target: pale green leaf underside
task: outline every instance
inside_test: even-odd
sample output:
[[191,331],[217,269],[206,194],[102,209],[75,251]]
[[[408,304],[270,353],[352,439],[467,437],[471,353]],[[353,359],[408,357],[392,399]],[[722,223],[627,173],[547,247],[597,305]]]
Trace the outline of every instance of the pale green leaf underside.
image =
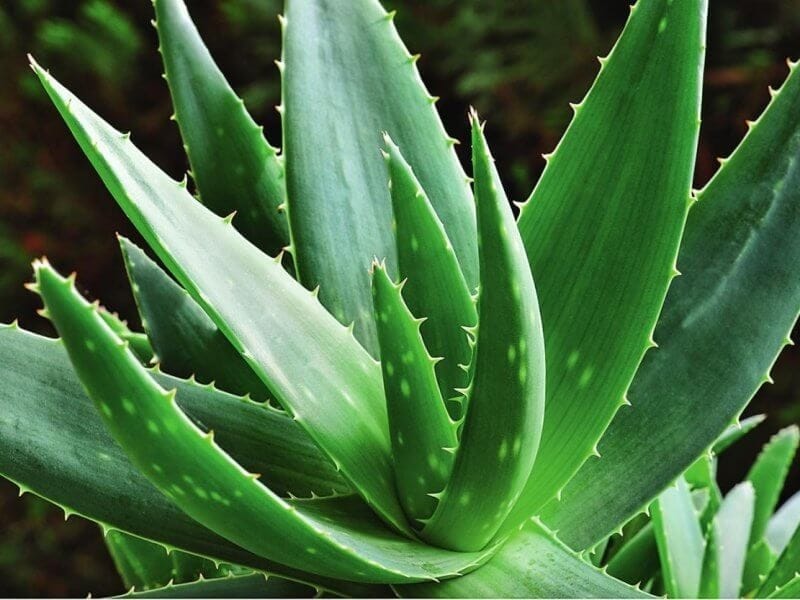
[[634,408],[620,410],[600,444],[601,459],[587,462],[565,491],[561,502],[552,506],[546,523],[558,530],[565,541],[577,549],[590,546],[629,519],[702,453],[735,420],[765,380],[797,317],[800,300],[800,279],[796,265],[800,264],[800,161],[800,69],[794,67],[786,82],[746,138],[705,189],[690,211],[678,264],[683,274],[673,282],[655,336],[660,348],[648,353],[629,391]]
[[162,369],[171,374],[183,377],[195,376],[198,380],[205,383],[213,381],[221,389],[239,395],[250,394],[255,401],[266,401],[270,395],[267,388],[225,336],[188,293],[175,282],[152,260],[139,248],[124,237],[119,237],[120,244],[129,280],[141,319],[155,352],[155,356]]
[[493,597],[522,598],[639,598],[650,597],[646,593],[606,575],[573,552],[537,523],[530,521],[490,561],[479,569],[463,577],[445,581],[439,584],[421,584],[410,586],[394,586],[395,591],[402,597],[433,598],[489,598]]
[[474,208],[466,178],[411,56],[399,39],[391,19],[376,0],[303,0],[287,2],[284,23],[282,97],[284,149],[287,168],[288,214],[299,279],[310,288],[320,285],[320,299],[342,323],[355,322],[355,334],[371,352],[377,352],[368,270],[372,258],[386,259],[390,274],[396,277],[397,263],[386,169],[379,153],[382,132],[387,131],[397,143],[419,179],[448,234],[470,287],[477,281]]
[[[65,511],[83,516],[99,523],[105,528],[118,529],[172,548],[182,549],[217,560],[245,565],[303,581],[312,581],[328,590],[354,594],[381,595],[380,590],[311,576],[260,558],[232,544],[191,519],[154,488],[132,464],[107,431],[97,411],[78,382],[62,343],[11,327],[0,327],[0,362],[2,373],[0,395],[0,474],[20,486],[62,507]],[[287,476],[303,477],[298,471],[307,468],[313,469],[309,476],[320,478],[325,472],[325,462],[313,463],[314,446],[303,439],[296,426],[282,432],[267,409],[215,390],[156,373],[157,380],[168,389],[178,388],[181,408],[198,421],[215,429],[217,440],[248,468],[264,474],[262,480],[272,483],[270,472],[278,465]],[[270,462],[277,446],[292,454],[298,462],[281,466]],[[263,432],[260,440],[243,440],[235,434],[244,423]],[[274,436],[275,447],[265,442]]]
[[705,545],[698,518],[688,486],[683,478],[679,478],[674,485],[665,490],[651,508],[655,533],[666,590],[671,598],[697,597],[699,592]]
[[277,400],[309,434],[372,507],[397,529],[411,533],[394,492],[390,460],[390,446],[380,368],[349,332],[324,309],[313,294],[304,289],[280,266],[239,235],[234,228],[196,202],[181,185],[168,177],[122,135],[107,124],[40,67],[34,67],[49,95],[115,199],[159,257],[274,393]]
[[477,330],[472,380],[466,395],[466,413],[452,473],[431,519],[422,531],[423,538],[441,546],[462,550],[479,550],[491,540],[519,497],[529,477],[539,443],[545,406],[545,368],[543,335],[536,290],[521,238],[477,116],[472,116],[472,151],[474,186],[477,210],[480,282],[478,305],[479,324]]
[[800,491],[786,501],[771,518],[766,529],[765,538],[776,553],[780,553],[785,548],[794,532],[800,527]]
[[707,0],[649,0],[637,3],[624,30],[558,146],[528,203],[521,210],[519,225],[536,281],[545,332],[547,369],[547,403],[541,447],[527,490],[509,525],[517,523],[553,497],[587,459],[621,404],[646,349],[671,280],[689,200],[699,125]]
[[183,0],[156,0],[154,4],[161,52],[178,124],[202,202],[211,210],[223,217],[237,211],[234,226],[254,244],[267,253],[274,254],[289,243],[288,223],[279,207],[285,202],[285,186],[283,165],[275,150],[266,141],[261,128],[257,126],[214,62],[190,18]]
[[63,279],[47,265],[37,267],[37,283],[48,314],[62,338],[77,373],[112,434],[138,468],[155,486],[191,517],[244,548],[266,558],[323,576],[372,583],[412,582],[452,576],[476,567],[488,554],[449,552],[401,537],[388,529],[357,498],[294,504],[280,499],[225,452],[214,440],[213,434],[202,431],[180,410],[175,401],[175,394],[160,387],[86,301],[77,294],[70,280]]

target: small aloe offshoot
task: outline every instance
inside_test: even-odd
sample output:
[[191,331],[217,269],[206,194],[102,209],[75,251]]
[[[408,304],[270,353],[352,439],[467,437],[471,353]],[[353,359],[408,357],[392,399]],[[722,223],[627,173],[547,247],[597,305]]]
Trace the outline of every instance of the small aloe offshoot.
[[410,54],[378,0],[287,0],[283,26],[281,151],[271,147],[212,59],[181,0],[154,0],[164,70],[191,168],[191,181],[171,178],[34,61],[31,66],[73,135],[152,253],[119,239],[144,332],[133,331],[118,318],[80,296],[73,276],[64,278],[45,259],[35,262],[33,284],[60,338],[51,340],[24,331],[15,323],[0,329],[0,473],[21,488],[100,525],[122,576],[134,595],[185,596],[396,596],[623,597],[756,594],[781,597],[796,590],[798,502],[793,498],[772,516],[798,433],[786,429],[767,447],[744,484],[723,497],[714,481],[713,457],[753,423],[738,419],[768,374],[800,310],[800,162],[800,71],[790,62],[790,75],[740,145],[703,190],[690,189],[698,137],[707,1],[640,0],[569,126],[515,220],[477,113],[470,113],[471,166],[467,177]]

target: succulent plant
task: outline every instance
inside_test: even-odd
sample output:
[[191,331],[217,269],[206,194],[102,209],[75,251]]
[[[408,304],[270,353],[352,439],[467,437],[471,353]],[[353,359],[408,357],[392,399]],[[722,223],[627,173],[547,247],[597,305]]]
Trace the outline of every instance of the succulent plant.
[[[199,199],[190,194],[188,178],[175,182],[36,63],[32,68],[106,186],[170,275],[129,240],[120,239],[144,334],[79,295],[74,276],[64,278],[45,260],[36,261],[32,290],[40,294],[59,339],[40,338],[12,324],[1,329],[0,473],[20,487],[101,525],[126,584],[162,595],[334,595],[642,597],[648,593],[602,571],[586,552],[626,528],[658,496],[652,527],[662,553],[672,551],[671,496],[686,504],[689,477],[764,382],[798,315],[800,282],[794,269],[800,258],[800,75],[796,67],[741,144],[702,191],[690,189],[698,134],[707,4],[705,0],[640,0],[554,153],[529,200],[513,216],[477,114],[471,113],[472,178],[466,176],[415,65],[387,14],[375,0],[287,0],[283,25],[281,153],[270,145],[211,59],[181,0],[155,0],[156,21],[167,78]],[[787,584],[797,569],[797,533],[782,531],[788,545],[764,589]],[[763,520],[776,502],[756,498],[754,553],[764,535]],[[728,495],[712,519],[710,548],[719,548],[715,526],[736,507]],[[665,578],[667,593],[687,591]]]

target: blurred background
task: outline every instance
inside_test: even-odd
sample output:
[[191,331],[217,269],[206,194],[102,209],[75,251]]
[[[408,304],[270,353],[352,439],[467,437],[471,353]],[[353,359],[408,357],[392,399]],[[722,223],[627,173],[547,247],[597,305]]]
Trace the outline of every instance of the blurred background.
[[[4,0],[0,10],[0,323],[18,317],[24,327],[48,334],[48,324],[34,315],[40,301],[21,287],[30,278],[30,260],[45,253],[62,271],[76,270],[87,293],[136,324],[134,302],[128,290],[114,231],[138,239],[67,131],[26,65],[28,51],[116,127],[132,131],[136,143],[174,178],[187,169],[176,126],[168,120],[171,110],[153,27],[151,3],[145,0]],[[385,0],[386,7],[398,9],[397,25],[411,52],[421,52],[420,69],[431,93],[442,97],[439,108],[450,135],[467,138],[466,108],[472,103],[488,121],[487,132],[511,198],[525,200],[544,165],[541,154],[552,150],[572,115],[567,102],[580,100],[598,70],[597,55],[606,55],[628,15],[628,0]],[[711,3],[703,123],[695,187],[702,187],[717,167],[716,157],[729,155],[746,129],[744,120],[758,115],[769,99],[767,85],[778,86],[786,74],[785,58],[800,58],[800,4],[795,0],[741,0]],[[94,596],[118,593],[121,587],[96,527],[73,517],[65,523],[61,512],[28,495],[18,500],[15,487],[0,481],[0,596]],[[281,0],[192,0],[189,7],[215,58],[274,144],[280,144],[279,121],[273,108],[279,97],[278,73],[272,62],[280,53],[277,21]],[[769,420],[728,452],[720,467],[724,489],[741,479],[761,445],[780,427],[800,420],[800,351],[789,347],[773,372],[775,383],[761,391],[747,413],[769,412]],[[791,490],[800,487],[800,471],[796,468],[789,478]]]

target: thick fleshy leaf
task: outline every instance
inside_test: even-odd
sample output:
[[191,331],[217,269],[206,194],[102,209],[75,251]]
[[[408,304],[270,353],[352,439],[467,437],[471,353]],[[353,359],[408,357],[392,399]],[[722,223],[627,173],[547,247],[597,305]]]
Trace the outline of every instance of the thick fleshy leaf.
[[263,128],[257,126],[212,59],[189,15],[183,0],[155,0],[156,25],[166,74],[177,120],[202,203],[222,217],[236,211],[234,226],[254,244],[267,253],[274,254],[289,243],[288,224],[280,206],[285,202],[285,184],[282,160],[264,138]]
[[741,420],[737,420],[735,424],[728,426],[718,438],[713,445],[712,450],[715,454],[719,454],[743,437],[766,419],[766,415],[759,414]]
[[780,554],[774,566],[759,589],[756,595],[760,597],[768,596],[787,584],[800,572],[800,529],[796,529],[788,543]]
[[766,530],[769,520],[773,513],[778,502],[787,475],[800,442],[800,429],[795,425],[780,430],[765,446],[748,473],[747,480],[751,482],[755,489],[755,510],[752,522],[752,530],[750,538],[751,545],[760,541]]
[[626,542],[607,564],[606,572],[611,576],[633,584],[641,584],[647,582],[659,569],[659,554],[653,524],[648,523]]
[[387,153],[386,158],[389,174],[400,278],[406,280],[403,296],[411,312],[417,317],[426,319],[421,328],[423,338],[430,353],[441,360],[436,364],[436,372],[442,397],[448,402],[448,409],[455,420],[463,416],[462,397],[456,390],[466,388],[469,382],[469,373],[466,367],[471,362],[472,350],[465,328],[477,325],[477,314],[474,302],[445,229],[430,202],[400,150],[387,136],[385,141]]
[[780,554],[786,546],[794,533],[800,526],[800,491],[785,502],[771,518],[766,529],[765,537],[770,546],[776,553]]
[[643,598],[649,595],[607,575],[577,555],[536,522],[531,521],[501,549],[495,557],[479,569],[463,577],[452,579],[436,584],[430,583],[407,586],[394,586],[395,591],[402,597],[433,598],[486,598],[491,597],[514,598]]
[[355,322],[355,334],[371,352],[377,352],[368,269],[372,258],[386,259],[390,274],[396,275],[397,264],[391,206],[385,168],[380,156],[381,132],[387,131],[398,144],[422,184],[452,243],[468,284],[474,287],[477,279],[474,208],[467,180],[434,107],[435,99],[428,94],[421,81],[413,58],[403,46],[390,17],[376,0],[307,0],[287,3],[284,23],[282,98],[284,146],[288,196],[288,212],[298,276],[310,289],[320,285],[320,300],[343,323]]
[[786,584],[768,596],[768,598],[780,598],[795,599],[800,597],[800,572]]
[[176,550],[170,552],[162,545],[144,540],[117,530],[107,531],[104,540],[127,589],[147,590],[162,587],[172,583],[180,583],[196,580],[200,577],[216,577],[225,574],[225,567],[217,565],[211,560]]
[[252,574],[250,575],[232,575],[227,577],[212,579],[202,579],[192,582],[169,585],[148,591],[133,591],[120,598],[308,598],[317,597],[323,590],[278,577],[266,576],[262,574]]
[[647,354],[629,393],[634,407],[619,412],[599,446],[602,459],[587,462],[565,491],[561,502],[552,506],[547,521],[574,548],[588,547],[618,527],[650,501],[672,479],[689,466],[737,418],[762,383],[769,380],[768,372],[787,340],[800,308],[800,279],[797,268],[800,263],[800,161],[800,69],[793,67],[788,79],[736,151],[702,192],[690,211],[678,264],[684,274],[673,282],[655,336],[660,348]]
[[129,343],[132,350],[139,358],[144,363],[148,363],[154,358],[154,351],[146,334],[132,331],[128,326],[126,322],[120,319],[116,313],[112,313],[101,307],[99,313],[106,322],[115,332],[120,338]]
[[265,385],[221,331],[184,289],[174,281],[137,246],[124,237],[120,237],[120,243],[128,275],[143,325],[153,346],[157,360],[164,371],[178,376],[187,377],[193,375],[202,382],[214,381],[216,386],[226,391],[240,395],[250,394],[255,400],[266,401],[270,395]]
[[646,350],[653,345],[652,333],[675,269],[675,262],[688,207],[699,125],[707,0],[651,0],[635,4],[624,31],[604,63],[587,97],[575,108],[575,117],[548,163],[528,203],[521,208],[519,226],[537,284],[545,334],[548,379],[545,422],[541,446],[529,485],[509,525],[517,523],[556,495],[590,455],[617,410],[625,403],[627,389]]
[[664,582],[669,597],[698,597],[705,545],[697,514],[687,484],[683,478],[679,478],[674,485],[665,490],[653,504],[651,509]]
[[380,367],[359,344],[349,331],[324,310],[314,295],[301,287],[277,262],[272,261],[238,234],[228,221],[220,219],[193,199],[182,185],[166,176],[124,136],[108,125],[35,63],[34,69],[80,145],[123,210],[172,273],[223,332],[272,391],[278,401],[311,436],[371,506],[394,528],[412,534],[395,494],[390,461],[390,445]]
[[733,488],[725,497],[711,524],[706,542],[705,558],[700,589],[700,596],[706,598],[738,598],[741,590],[746,557],[748,552],[751,528],[753,522],[756,498],[754,487],[750,482],[744,482]]
[[61,278],[52,268],[39,262],[35,265],[38,290],[45,303],[45,313],[58,329],[76,372],[110,431],[138,469],[167,497],[194,519],[242,547],[268,559],[323,576],[373,583],[411,582],[442,578],[476,567],[488,554],[450,552],[401,537],[383,525],[366,506],[356,498],[313,503],[284,501],[259,482],[259,475],[247,471],[214,441],[214,431],[203,432],[180,410],[175,400],[177,390],[168,391],[158,385],[90,305],[75,290],[71,280]]
[[[220,561],[240,564],[303,581],[311,581],[327,590],[348,594],[383,595],[382,589],[318,578],[260,558],[223,539],[187,516],[149,483],[133,465],[107,431],[98,412],[77,379],[61,342],[31,334],[12,326],[0,327],[0,408],[0,474],[20,487],[21,492],[32,492],[61,507],[67,515],[76,514],[100,523],[105,530],[117,529],[160,544],[171,550],[177,548]],[[166,388],[178,390],[182,409],[203,424],[215,428],[217,440],[228,448],[238,439],[230,425],[238,421],[260,430],[262,438],[272,438],[274,421],[266,409],[209,388],[156,373],[157,380]],[[295,427],[284,434],[278,433],[274,443],[286,452],[298,452],[285,470],[285,476],[297,477],[296,469],[311,468],[311,476],[322,477],[325,470],[324,462],[313,465],[312,454],[302,446],[315,447]],[[254,451],[250,454],[233,453],[247,467],[264,474],[263,479],[269,481],[273,448],[253,439],[240,444],[239,451],[248,446]]]
[[480,273],[480,287],[473,378],[466,393],[466,414],[451,476],[439,499],[436,510],[422,532],[423,538],[443,547],[475,551],[485,546],[493,537],[518,498],[529,477],[541,436],[545,397],[545,368],[543,335],[536,290],[521,238],[477,116],[472,114],[472,152],[477,212]]
[[420,520],[429,518],[436,507],[436,499],[428,494],[441,490],[447,482],[453,464],[453,453],[457,445],[456,424],[450,419],[436,379],[435,368],[436,361],[429,355],[420,332],[420,321],[415,319],[407,307],[401,294],[402,286],[393,284],[384,267],[376,263],[373,267],[372,286],[378,335],[392,444],[395,479],[401,503],[410,519]]
[[773,550],[764,538],[749,549],[745,562],[745,569],[743,577],[741,593],[744,596],[748,596],[761,585],[769,572],[773,567],[777,559],[777,553]]

